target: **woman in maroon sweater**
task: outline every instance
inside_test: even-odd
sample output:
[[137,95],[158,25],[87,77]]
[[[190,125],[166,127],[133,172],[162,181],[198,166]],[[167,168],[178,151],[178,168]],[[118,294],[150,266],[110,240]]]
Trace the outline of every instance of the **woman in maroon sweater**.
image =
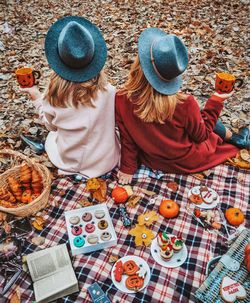
[[[186,47],[179,38],[173,35],[168,35],[164,32],[155,28],[148,28],[140,35],[138,47],[139,56],[132,65],[129,78],[123,90],[116,95],[116,120],[121,136],[121,166],[118,174],[119,182],[125,184],[131,182],[133,175],[141,163],[151,168],[171,173],[193,173],[205,170],[224,162],[228,158],[236,155],[238,148],[230,144],[225,143],[222,138],[213,132],[219,116],[223,108],[223,101],[231,95],[220,95],[216,93],[209,99],[201,112],[196,100],[190,94],[189,96],[178,93],[182,83],[181,76],[188,64],[188,56]],[[237,135],[233,134],[220,123],[218,131],[222,137],[227,138],[231,143],[242,147],[249,146],[249,129],[245,128]]]

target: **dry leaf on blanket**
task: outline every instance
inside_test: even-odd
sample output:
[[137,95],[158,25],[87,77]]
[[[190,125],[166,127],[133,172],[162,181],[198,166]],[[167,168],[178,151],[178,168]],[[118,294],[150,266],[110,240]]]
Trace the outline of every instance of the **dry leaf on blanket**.
[[94,204],[86,199],[82,199],[78,201],[77,202],[77,203],[84,207],[88,206],[92,206]]
[[0,224],[5,221],[7,217],[7,213],[1,212],[0,213]]
[[138,188],[138,190],[145,194],[149,196],[153,196],[157,194],[153,191],[150,191],[142,188]]
[[102,202],[106,201],[107,185],[105,180],[99,179],[98,180],[100,185],[99,189],[98,189],[94,192],[92,193],[92,197],[98,201],[98,202]]
[[35,216],[35,217],[31,224],[32,224],[32,226],[36,229],[40,231],[43,230],[46,220],[41,216]]
[[6,234],[9,234],[11,231],[11,226],[5,221],[3,225],[4,230]]
[[9,303],[21,303],[21,299],[20,288],[18,287],[15,292],[11,297]]
[[175,182],[168,182],[167,185],[168,188],[175,192],[178,190],[178,184]]
[[43,237],[41,237],[37,236],[39,237],[34,237],[31,239],[32,243],[38,246],[44,244],[45,242],[45,238]]
[[92,198],[98,201],[98,202],[102,202],[106,201],[107,185],[106,181],[100,178],[92,178],[87,181],[86,189],[91,193]]
[[144,214],[139,215],[137,221],[139,225],[144,225],[148,226],[152,225],[155,221],[158,221],[159,217],[155,211],[148,211]]
[[196,174],[192,174],[193,177],[201,181],[202,180],[206,177],[202,174],[198,173]]
[[86,189],[89,191],[95,191],[100,188],[100,184],[99,179],[95,178],[90,178],[92,179],[88,179],[86,185]]
[[141,198],[141,197],[136,195],[132,195],[131,198],[130,196],[127,202],[128,203],[128,207],[132,207],[132,208],[136,206],[140,200]]
[[111,255],[109,258],[109,263],[115,263],[120,257],[117,255]]
[[149,246],[155,237],[154,233],[144,225],[140,225],[136,224],[136,226],[129,231],[129,235],[131,235],[135,237],[135,245],[138,246],[143,246],[141,245]]

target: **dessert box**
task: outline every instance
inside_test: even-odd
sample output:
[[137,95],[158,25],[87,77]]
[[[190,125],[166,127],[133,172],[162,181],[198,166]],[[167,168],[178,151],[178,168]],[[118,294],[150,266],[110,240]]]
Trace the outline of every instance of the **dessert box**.
[[66,223],[72,255],[75,255],[87,253],[102,249],[113,246],[117,245],[117,238],[112,222],[108,209],[106,204],[97,204],[99,205],[90,206],[69,211],[65,212],[65,217]]
[[221,287],[223,279],[229,278],[236,282],[240,283],[246,290],[246,296],[244,299],[236,300],[236,302],[246,303],[250,303],[250,276],[244,264],[244,249],[247,243],[250,242],[250,229],[244,229],[232,245],[226,254],[222,256],[216,266],[207,278],[196,292],[195,296],[198,302],[211,303],[225,303],[221,295]]

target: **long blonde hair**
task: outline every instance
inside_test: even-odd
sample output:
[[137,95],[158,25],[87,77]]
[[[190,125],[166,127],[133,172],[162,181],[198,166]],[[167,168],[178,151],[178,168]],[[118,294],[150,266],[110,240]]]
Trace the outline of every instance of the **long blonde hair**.
[[128,79],[120,93],[121,94],[126,94],[128,98],[135,106],[134,112],[142,121],[147,122],[157,122],[161,124],[164,124],[166,120],[172,120],[175,109],[177,104],[181,102],[185,99],[181,94],[169,95],[169,96],[161,94],[155,90],[147,80],[142,70],[139,59],[138,55],[137,55],[131,67]]
[[63,108],[70,107],[75,107],[77,108],[80,104],[91,107],[95,107],[95,106],[92,100],[96,98],[98,90],[105,91],[107,82],[106,77],[104,71],[101,71],[99,75],[92,79],[85,82],[79,83],[69,81],[62,78],[52,70],[50,77],[49,82],[45,96],[46,100],[54,107],[59,107]]

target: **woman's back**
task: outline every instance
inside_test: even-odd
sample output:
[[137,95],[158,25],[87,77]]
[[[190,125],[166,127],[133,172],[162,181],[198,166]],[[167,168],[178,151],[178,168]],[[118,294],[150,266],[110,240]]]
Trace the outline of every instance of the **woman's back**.
[[[172,121],[167,120],[163,123],[153,122],[144,122],[134,113],[135,109],[135,105],[127,99],[126,95],[117,95],[116,97],[116,119],[122,134],[122,140],[124,140],[126,148],[126,153],[122,151],[122,158],[121,169],[124,173],[133,174],[137,167],[138,163],[134,159],[138,158],[140,162],[154,169],[157,169],[172,173],[191,173],[204,170],[217,164],[221,163],[221,158],[225,157],[224,152],[230,151],[233,155],[237,150],[237,148],[233,149],[231,145],[225,144],[221,145],[222,141],[213,131],[214,124],[222,108],[220,103],[210,99],[201,114],[196,101],[193,96],[189,96],[186,100],[177,104],[175,110]],[[212,122],[205,124],[204,119]],[[216,149],[218,154],[214,157]]]
[[36,101],[36,106],[39,107],[39,102],[43,102],[43,111],[44,115],[52,127],[46,141],[46,150],[52,162],[62,171],[68,173],[80,173],[89,177],[95,177],[103,174],[110,170],[118,163],[119,157],[119,145],[115,133],[114,108],[115,88],[108,83],[105,91],[98,91],[96,99],[92,100],[95,107],[79,104],[77,108],[73,107],[68,107],[64,108],[51,106],[47,101]]

